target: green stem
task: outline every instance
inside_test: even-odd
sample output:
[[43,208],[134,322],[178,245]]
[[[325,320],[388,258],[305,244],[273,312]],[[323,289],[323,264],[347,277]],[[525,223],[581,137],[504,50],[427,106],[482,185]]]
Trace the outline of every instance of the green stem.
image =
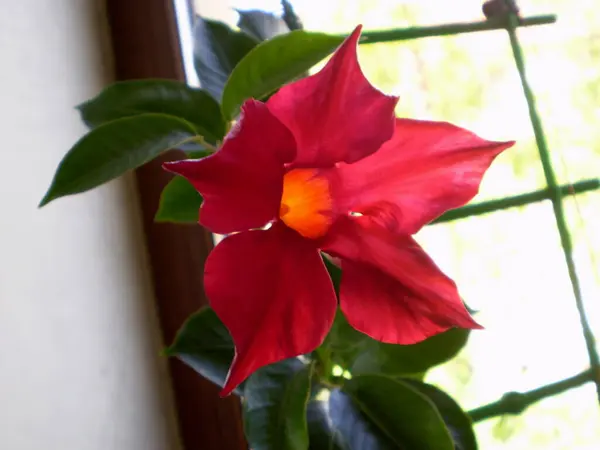
[[533,404],[545,398],[560,394],[566,391],[580,386],[595,379],[594,373],[591,369],[574,376],[524,393],[514,392],[505,393],[500,400],[478,408],[468,412],[473,422],[477,422],[503,415],[516,415],[521,413]]
[[333,365],[331,357],[331,350],[322,346],[316,349],[313,354],[315,359],[316,365],[316,370],[319,376],[321,382],[325,384],[331,383],[333,375]]
[[600,403],[600,361],[595,344],[595,339],[587,318],[581,292],[580,284],[576,271],[572,253],[572,243],[564,213],[561,191],[558,186],[542,125],[536,106],[535,97],[526,77],[524,56],[517,36],[516,29],[519,24],[519,19],[517,15],[511,13],[508,18],[507,29],[515,62],[518,70],[522,87],[528,106],[530,118],[533,128],[541,162],[551,196],[556,221],[564,256],[566,262],[584,337],[598,397]]
[[[522,206],[552,198],[552,190],[546,188],[539,190],[514,196],[468,205],[448,212],[432,222],[432,224],[452,221],[468,217],[476,216],[510,208]],[[595,190],[600,188],[600,179],[589,179],[580,181],[570,185],[562,185],[557,187],[561,195],[578,194],[588,191]]]
[[[487,20],[476,22],[448,24],[435,26],[418,27],[402,28],[378,31],[366,31],[362,33],[361,44],[371,44],[385,42],[405,40],[429,37],[452,35],[464,33],[478,32],[502,29],[506,29],[506,20],[503,18],[493,18]],[[518,26],[532,26],[555,23],[557,19],[555,15],[542,15],[522,19]]]

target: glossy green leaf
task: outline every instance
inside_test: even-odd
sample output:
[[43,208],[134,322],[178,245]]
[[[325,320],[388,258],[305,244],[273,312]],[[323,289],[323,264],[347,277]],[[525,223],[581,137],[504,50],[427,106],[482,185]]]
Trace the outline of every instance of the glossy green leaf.
[[[356,357],[361,351],[364,344],[371,340],[367,335],[359,332],[350,326],[340,309],[338,308],[332,327],[321,347],[325,348],[331,352],[331,358],[334,363],[348,369]],[[336,292],[339,296],[339,288],[342,273],[340,267],[336,265],[327,257],[323,255],[323,260],[333,283]]]
[[364,375],[354,377],[344,385],[343,391],[351,397],[353,403],[370,422],[396,446],[391,448],[433,450],[454,450],[454,445],[449,432],[439,412],[431,401],[425,396],[408,384],[388,377],[377,375]]
[[336,49],[342,43],[343,38],[320,33],[314,33],[297,30],[284,35],[277,36],[258,45],[245,56],[234,69],[224,88],[222,102],[222,110],[226,119],[233,119],[238,113],[240,107],[245,100],[251,98],[262,99],[286,83],[305,72]]
[[286,33],[290,31],[288,27],[283,19],[271,13],[259,10],[238,10],[239,19],[237,24],[240,29],[259,41],[263,41],[274,37],[278,35]]
[[[330,390],[321,385],[317,385],[313,384],[311,397],[306,408],[306,420],[308,427],[309,450],[347,450],[341,441],[339,434],[334,428],[329,415],[329,410],[328,397]],[[325,392],[325,398],[320,398],[323,391]]]
[[428,398],[436,407],[440,413],[450,433],[455,445],[455,450],[477,450],[478,448],[471,420],[467,413],[459,406],[455,400],[446,393],[434,386],[414,380],[402,380],[407,384],[417,390]]
[[148,162],[167,150],[178,146],[196,135],[196,130],[189,122],[172,116],[160,114],[143,114],[115,120],[99,126],[92,130],[77,142],[64,157],[58,167],[50,187],[40,204],[42,206],[57,198],[88,191]]
[[187,179],[181,176],[175,176],[165,187],[162,191],[157,212],[155,216],[155,221],[160,222],[189,223],[198,223],[199,214],[199,210],[203,200],[199,192],[191,185]]
[[244,401],[243,408],[244,426],[249,446],[254,450],[308,450],[308,434],[306,418],[306,408],[310,390],[311,366],[303,364],[300,360],[293,358],[266,366],[258,370],[247,379],[244,390]]
[[360,354],[354,362],[351,370],[352,374],[378,373],[395,376],[406,374],[425,372],[432,367],[447,361],[456,355],[466,344],[470,330],[462,329],[452,329],[427,339],[417,344],[409,345],[400,345],[384,344],[371,339],[363,348]]
[[341,281],[342,273],[341,268],[337,265],[332,262],[328,257],[322,254],[322,258],[331,279],[336,293],[339,297],[339,289]]
[[327,411],[329,415],[329,420],[333,429],[335,430],[334,438],[336,443],[344,450],[411,450],[397,445],[371,420],[360,409],[359,405],[353,401],[349,395],[338,389],[334,389],[329,398]]
[[311,399],[307,406],[307,421],[309,437],[309,450],[347,450],[340,440],[339,434],[333,427],[329,416],[327,402],[323,400]]
[[202,88],[208,92],[214,99],[221,100],[224,86],[233,70],[239,62],[257,43],[255,39],[243,32],[234,31],[222,22],[206,19],[197,15],[194,30],[194,58],[195,66]]
[[[205,307],[190,316],[178,333],[172,345],[165,352],[168,356],[177,357],[201,375],[218,385],[223,386],[232,360],[234,356],[234,345],[229,332],[210,307]],[[243,391],[241,386],[234,391],[239,395]]]
[[93,128],[108,122],[125,117],[147,113],[158,113],[170,115],[182,118],[194,125],[200,135],[213,142],[222,139],[225,133],[225,123],[221,113],[220,106],[209,94],[201,90],[190,87],[183,83],[170,80],[135,80],[115,83],[104,89],[99,95],[77,107],[80,112],[82,119],[89,127]]

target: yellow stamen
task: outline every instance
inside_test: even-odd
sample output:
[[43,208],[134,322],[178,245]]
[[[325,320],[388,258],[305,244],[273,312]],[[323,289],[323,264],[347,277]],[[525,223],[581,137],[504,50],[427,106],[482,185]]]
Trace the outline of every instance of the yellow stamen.
[[318,175],[318,169],[293,169],[284,175],[283,191],[280,209],[280,217],[285,224],[294,229],[304,237],[315,239],[324,236],[331,225],[332,220],[331,215],[332,203],[328,179]]

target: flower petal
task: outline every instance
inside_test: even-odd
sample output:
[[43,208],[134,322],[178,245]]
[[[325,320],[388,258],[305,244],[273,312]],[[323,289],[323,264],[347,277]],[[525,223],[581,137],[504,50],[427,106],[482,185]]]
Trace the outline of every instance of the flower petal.
[[205,290],[211,306],[230,332],[236,347],[236,354],[221,395],[226,395],[258,368],[287,358],[310,352],[321,344],[331,326],[337,306],[335,292],[318,250],[311,241],[304,238],[278,221],[267,231],[257,230],[231,235],[218,244],[208,257],[205,270]]
[[298,152],[294,167],[328,167],[340,161],[354,162],[374,152],[393,135],[394,109],[399,98],[385,95],[370,84],[361,71],[357,57],[357,44],[362,26],[358,26],[338,49],[322,70],[315,74],[283,87],[268,100],[267,104],[271,112],[292,131],[298,145]]
[[289,130],[270,113],[265,104],[254,100],[248,100],[243,106],[239,121],[229,133],[220,149],[212,155],[198,160],[183,160],[163,164],[165,169],[186,177],[202,195],[204,199],[200,212],[199,222],[214,232],[223,234],[261,227],[278,216],[282,192],[284,165],[295,157],[295,141]]
[[322,248],[326,252],[342,259],[342,277],[340,291],[340,302],[342,310],[353,327],[379,341],[397,344],[413,344],[453,327],[470,328],[481,328],[471,317],[462,302],[454,282],[444,275],[413,238],[407,235],[394,234],[368,217],[342,218],[335,224]]
[[448,210],[464,205],[477,194],[482,177],[496,156],[515,142],[494,142],[485,140],[468,131],[448,123],[401,119],[397,119],[395,132],[392,138],[384,144],[378,152],[354,164],[341,166],[331,171],[334,200],[338,209],[368,214],[373,210],[387,214],[387,227],[401,234],[414,234],[424,225]]

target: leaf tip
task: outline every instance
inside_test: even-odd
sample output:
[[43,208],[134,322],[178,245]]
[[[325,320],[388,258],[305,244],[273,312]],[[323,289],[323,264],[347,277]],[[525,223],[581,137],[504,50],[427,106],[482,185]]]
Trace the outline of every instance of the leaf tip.
[[38,208],[42,208],[43,207],[56,198],[55,197],[53,194],[52,189],[51,187],[46,193],[38,205]]
[[161,208],[159,206],[159,208],[155,214],[154,218],[154,222],[158,223],[162,223],[167,222],[169,221],[165,219],[164,214]]
[[86,101],[75,106],[74,109],[79,113],[80,119],[86,126],[90,129],[94,128],[94,123],[89,119],[87,109],[88,111],[88,108],[91,103],[91,101]]
[[163,357],[171,357],[176,356],[177,353],[176,352],[173,347],[174,346],[170,346],[168,347],[164,347],[159,353],[160,356]]

